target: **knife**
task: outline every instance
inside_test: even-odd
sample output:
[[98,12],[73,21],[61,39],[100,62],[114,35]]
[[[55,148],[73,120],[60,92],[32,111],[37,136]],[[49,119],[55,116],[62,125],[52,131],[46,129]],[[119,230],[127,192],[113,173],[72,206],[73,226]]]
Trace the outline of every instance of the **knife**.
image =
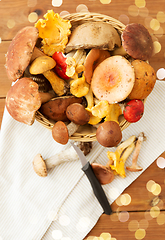
[[75,144],[70,141],[71,144],[77,153],[80,159],[82,165],[82,169],[88,178],[89,181],[93,189],[94,193],[96,197],[103,209],[105,214],[110,215],[112,212],[112,210],[107,198],[103,189],[100,183],[95,175],[91,165],[90,164],[87,160],[85,156],[81,150]]

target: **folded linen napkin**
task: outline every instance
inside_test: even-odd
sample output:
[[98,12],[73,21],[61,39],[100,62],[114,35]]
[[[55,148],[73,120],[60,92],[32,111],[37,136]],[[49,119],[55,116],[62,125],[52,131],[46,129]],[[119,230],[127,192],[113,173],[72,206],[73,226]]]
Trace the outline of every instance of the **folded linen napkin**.
[[[51,132],[41,126],[37,121],[31,126],[27,126],[12,119],[5,108],[1,129],[0,158],[0,239],[7,240],[49,240],[53,239],[82,240],[93,227],[102,213],[102,209],[94,195],[88,180],[81,170],[81,166],[80,161],[65,163],[58,166],[51,171],[47,178],[38,177],[34,172],[32,166],[32,160],[37,153],[41,153],[44,159],[69,147],[69,143],[65,146],[58,144],[52,139]],[[126,172],[127,177],[123,179],[120,177],[116,176],[114,181],[110,184],[103,186],[109,201],[111,203],[165,150],[164,147],[164,136],[165,126],[164,122],[165,116],[165,99],[164,95],[165,87],[165,82],[161,82],[157,81],[154,90],[149,96],[146,102],[144,115],[140,121],[131,125],[123,131],[123,141],[132,135],[137,135],[143,131],[148,139],[143,144],[138,161],[143,171],[134,173]],[[105,165],[107,161],[107,152],[110,148],[104,148],[95,141],[92,152],[86,157],[90,161],[95,161]],[[129,158],[126,165],[130,165],[132,159]],[[113,152],[115,148],[111,148]]]

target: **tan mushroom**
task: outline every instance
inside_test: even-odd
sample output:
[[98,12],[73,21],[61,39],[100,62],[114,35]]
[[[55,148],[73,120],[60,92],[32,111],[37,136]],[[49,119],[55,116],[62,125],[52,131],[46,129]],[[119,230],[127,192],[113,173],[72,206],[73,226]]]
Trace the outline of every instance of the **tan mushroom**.
[[34,74],[42,74],[47,78],[56,94],[60,96],[64,95],[65,94],[68,87],[67,83],[62,79],[56,75],[56,74],[52,69],[55,67],[56,63],[53,58],[52,58],[48,56],[39,56],[41,57],[37,57],[32,63],[29,69],[30,73],[36,75]]
[[69,52],[76,49],[88,49],[97,48],[105,50],[113,50],[116,46],[120,47],[121,45],[121,40],[119,35],[116,29],[109,24],[108,23],[100,22],[88,22],[83,24],[82,24],[77,27],[73,30],[71,34],[70,39],[65,49],[65,52]]
[[35,117],[35,113],[40,107],[43,101],[47,101],[48,100],[52,97],[52,93],[39,93],[38,88],[38,84],[29,78],[21,78],[10,88],[7,94],[6,101],[6,107],[10,115],[16,120],[23,123],[30,125],[32,125],[34,121]]
[[66,162],[74,161],[79,159],[77,154],[73,148],[74,147],[71,147],[67,149],[62,151],[59,153],[44,160],[41,154],[37,154],[34,158],[32,164],[33,164],[33,168],[37,175],[41,176],[42,177],[46,177],[48,173],[48,169],[49,170],[53,168],[58,165],[63,163]]
[[13,39],[8,49],[6,56],[6,66],[7,74],[9,78],[11,81],[15,81],[20,78],[23,74],[26,68],[30,62],[33,52],[34,47],[38,38],[38,29],[34,27],[30,26],[29,26],[20,30]]
[[89,114],[88,113],[82,104],[76,103],[72,103],[74,104],[69,105],[66,110],[66,115],[69,120],[79,125],[83,125],[87,124],[90,118]]

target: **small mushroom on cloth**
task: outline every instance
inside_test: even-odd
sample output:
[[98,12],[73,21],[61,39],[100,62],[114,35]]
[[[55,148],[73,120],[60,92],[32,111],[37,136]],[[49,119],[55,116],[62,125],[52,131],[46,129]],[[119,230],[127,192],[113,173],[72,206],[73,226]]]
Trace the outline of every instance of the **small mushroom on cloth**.
[[82,24],[75,28],[72,32],[68,43],[65,49],[66,54],[67,53],[73,50],[78,49],[88,49],[97,48],[105,50],[113,50],[116,46],[120,47],[121,45],[121,40],[119,35],[116,29],[109,24],[108,23],[100,22],[88,22],[83,24]]
[[47,99],[51,98],[51,93],[49,97],[49,93],[41,93],[41,96],[38,90],[38,84],[29,78],[21,78],[10,88],[7,94],[6,101],[6,107],[10,115],[16,120],[23,123],[30,125],[32,125],[34,121],[35,117],[35,113],[40,107],[42,103],[42,97],[44,102],[45,100],[44,95],[46,94]]
[[11,81],[15,81],[20,78],[23,74],[26,68],[30,62],[36,42],[38,38],[38,29],[34,27],[30,26],[29,26],[20,30],[13,39],[10,45],[9,46],[8,51],[6,55],[6,66],[7,74],[9,78]]
[[107,100],[110,104],[113,103],[119,102],[125,100],[132,90],[135,80],[135,75],[134,70],[130,62],[123,57],[121,56],[113,56],[106,59],[101,63],[98,66],[94,71],[91,83],[91,87],[94,94],[99,100]]

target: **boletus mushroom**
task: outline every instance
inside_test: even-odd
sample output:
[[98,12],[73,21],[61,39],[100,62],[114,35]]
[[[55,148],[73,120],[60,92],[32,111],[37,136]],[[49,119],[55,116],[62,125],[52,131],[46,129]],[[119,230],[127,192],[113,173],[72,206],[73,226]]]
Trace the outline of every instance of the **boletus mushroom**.
[[68,119],[76,124],[80,125],[84,125],[88,123],[90,118],[90,116],[88,112],[82,104],[76,103],[72,103],[74,104],[69,105],[66,110],[66,115]]
[[120,48],[116,48],[113,52],[113,55],[121,55],[123,56],[128,55],[135,59],[143,60],[147,61],[146,60],[150,59],[153,54],[153,48],[154,50],[152,38],[150,34],[146,28],[141,24],[137,23],[132,23],[127,25],[121,35],[122,42],[122,46]]
[[122,138],[122,134],[121,129],[118,123],[114,121],[107,121],[102,123],[101,123],[97,129],[96,134],[97,141],[103,146],[106,147],[112,147],[117,146],[120,142]]
[[30,26],[29,26],[20,30],[13,39],[8,49],[8,51],[6,55],[6,68],[8,77],[11,81],[15,81],[20,78],[23,74],[26,68],[29,64],[31,59],[36,42],[38,38],[38,29],[34,27]]
[[43,102],[48,101],[52,97],[52,93],[39,93],[38,88],[38,84],[31,79],[29,78],[24,78],[26,77],[19,79],[9,90],[7,94],[6,101],[6,107],[10,115],[16,120],[23,123],[30,125],[32,125],[34,121],[35,117],[35,113],[40,107],[42,103]]
[[120,47],[121,45],[121,40],[119,35],[116,29],[109,24],[108,23],[100,22],[88,22],[80,25],[73,30],[71,34],[70,39],[65,49],[66,54],[67,53],[73,50],[78,49],[88,49],[97,48],[105,50],[113,50],[116,46]]

